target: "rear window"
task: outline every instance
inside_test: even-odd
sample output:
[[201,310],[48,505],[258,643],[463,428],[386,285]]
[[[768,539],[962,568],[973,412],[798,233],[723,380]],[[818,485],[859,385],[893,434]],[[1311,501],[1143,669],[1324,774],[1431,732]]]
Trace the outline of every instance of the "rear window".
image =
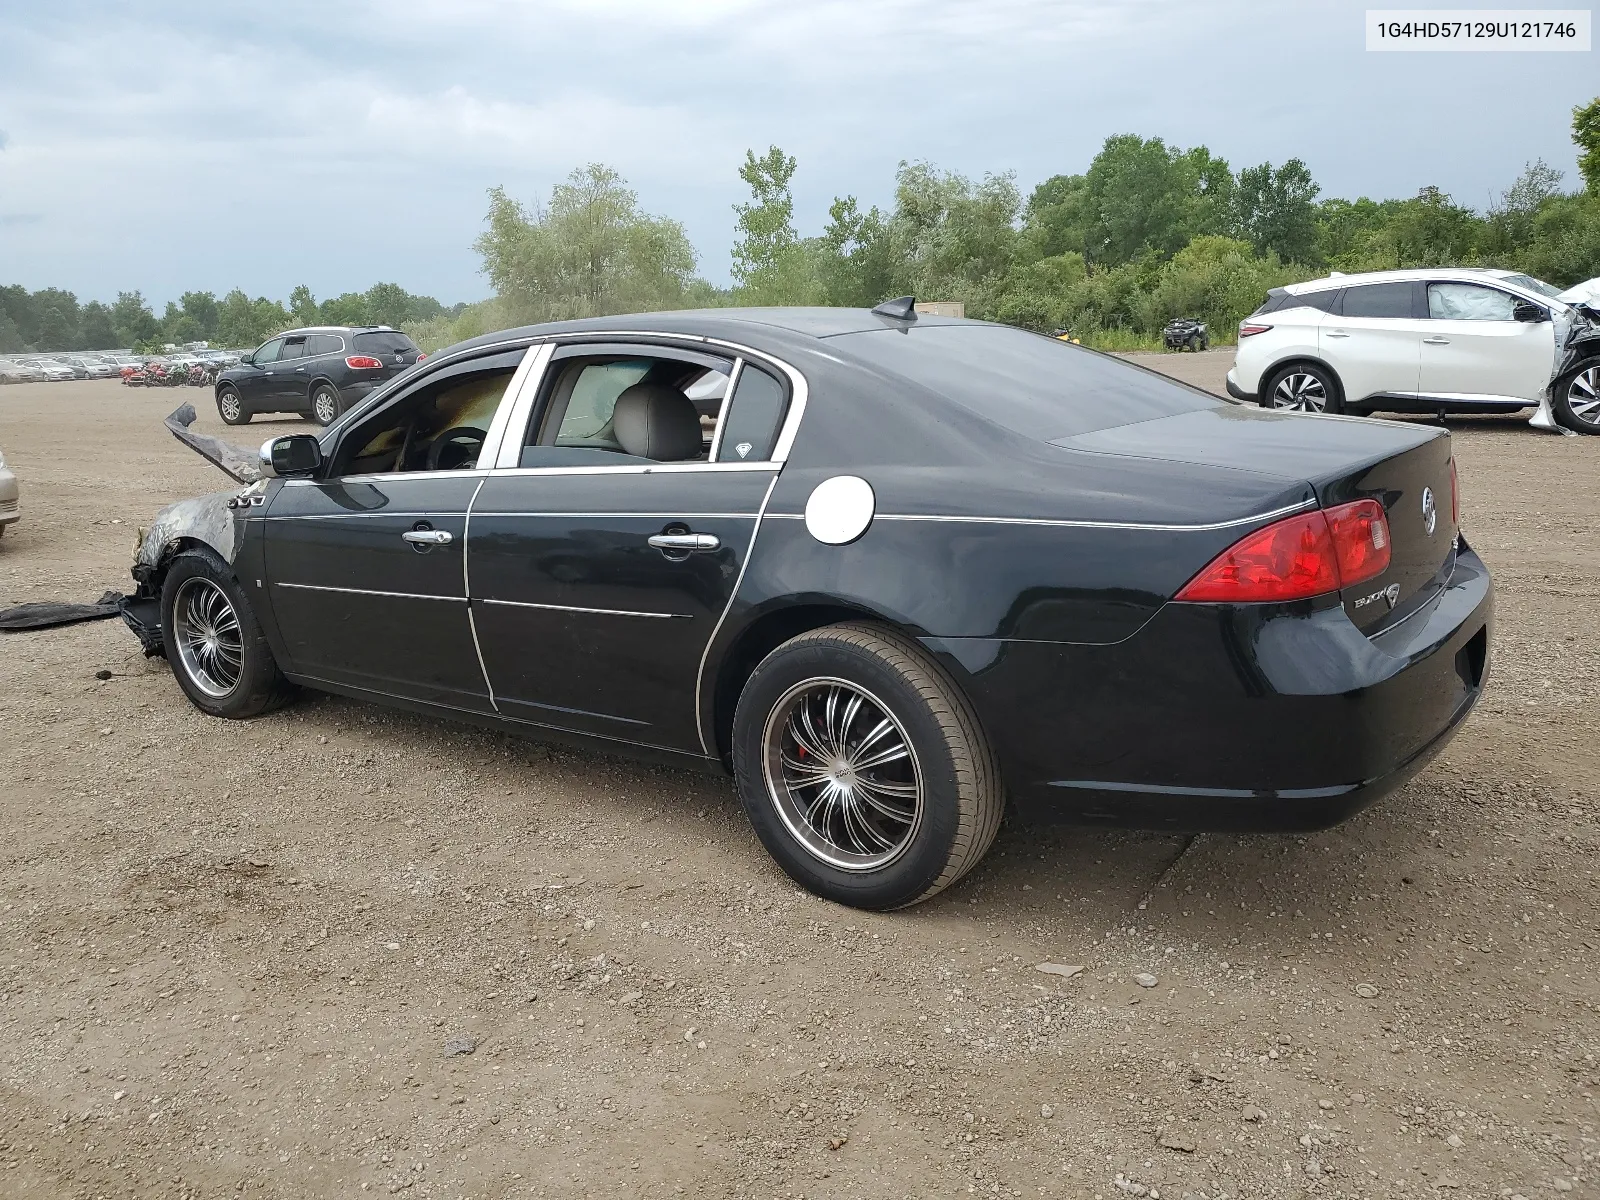
[[354,350],[370,354],[401,353],[414,351],[418,348],[407,335],[398,332],[376,332],[358,333],[354,335]]
[[1024,436],[1046,441],[1224,405],[1229,403],[1123,361],[1063,341],[1004,326],[978,325],[913,326],[908,334],[890,330],[845,334],[831,340],[869,365],[904,378]]

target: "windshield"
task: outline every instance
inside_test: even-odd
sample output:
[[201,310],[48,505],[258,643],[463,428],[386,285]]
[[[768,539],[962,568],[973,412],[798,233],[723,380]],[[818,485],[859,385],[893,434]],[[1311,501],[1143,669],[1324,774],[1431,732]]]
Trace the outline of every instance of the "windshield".
[[1525,274],[1518,273],[1502,276],[1505,282],[1524,288],[1553,299],[1559,298],[1562,290],[1544,281]]
[[397,353],[406,353],[418,349],[409,337],[399,332],[369,332],[356,334],[354,338],[354,350],[370,354]]
[[882,370],[907,379],[1017,433],[1047,441],[1231,403],[1117,359],[1064,342],[1011,327],[975,324],[914,326],[907,332],[887,330],[852,333],[831,338],[841,349]]

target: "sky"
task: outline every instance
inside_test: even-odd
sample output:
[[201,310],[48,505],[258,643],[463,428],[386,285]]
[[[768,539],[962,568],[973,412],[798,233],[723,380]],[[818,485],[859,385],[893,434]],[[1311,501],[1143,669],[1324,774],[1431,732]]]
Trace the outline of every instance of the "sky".
[[680,220],[697,248],[701,275],[726,284],[744,150],[776,144],[797,157],[796,223],[802,236],[820,232],[834,195],[891,206],[896,164],[918,159],[973,176],[1012,171],[1024,193],[1052,174],[1082,172],[1107,135],[1132,132],[1184,146],[1203,144],[1238,167],[1301,157],[1327,195],[1409,196],[1429,184],[1480,210],[1541,156],[1578,186],[1570,110],[1600,92],[1600,60],[1590,54],[1367,53],[1362,0],[545,0],[276,0],[272,5],[190,0],[0,0],[0,283],[69,288],[86,301],[138,288],[158,306],[188,289],[283,297],[303,282],[320,298],[390,280],[449,304],[490,294],[471,244],[481,231],[492,185],[535,205],[574,167],[600,161],[622,172],[647,212]]

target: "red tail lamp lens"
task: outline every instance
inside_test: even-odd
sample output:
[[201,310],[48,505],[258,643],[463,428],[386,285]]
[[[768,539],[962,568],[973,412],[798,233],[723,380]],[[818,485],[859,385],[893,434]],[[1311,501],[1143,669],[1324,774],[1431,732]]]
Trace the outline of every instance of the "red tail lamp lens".
[[1248,337],[1263,333],[1271,330],[1272,326],[1247,322],[1240,325],[1238,331],[1238,337],[1243,338]]
[[1390,566],[1390,535],[1383,509],[1375,500],[1360,500],[1330,509],[1295,515],[1253,532],[1217,557],[1179,592],[1175,599],[1186,602],[1227,603],[1286,602],[1334,592],[1383,573]]
[[382,365],[381,361],[374,357],[362,355],[346,357],[346,363],[349,368],[357,370],[364,369],[381,369]]

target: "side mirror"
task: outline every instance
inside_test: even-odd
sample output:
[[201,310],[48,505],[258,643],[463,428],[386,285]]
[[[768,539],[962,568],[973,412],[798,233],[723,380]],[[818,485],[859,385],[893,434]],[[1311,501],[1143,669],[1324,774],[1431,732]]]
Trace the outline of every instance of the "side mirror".
[[241,365],[253,365],[254,361],[253,356],[253,352],[246,352],[240,357],[239,361]]
[[309,475],[317,470],[323,462],[319,441],[314,437],[306,434],[296,434],[269,439],[260,449],[260,458],[263,474],[278,477],[292,477]]
[[1550,320],[1550,313],[1541,305],[1525,300],[1516,301],[1513,310],[1513,317],[1516,321],[1534,323]]

